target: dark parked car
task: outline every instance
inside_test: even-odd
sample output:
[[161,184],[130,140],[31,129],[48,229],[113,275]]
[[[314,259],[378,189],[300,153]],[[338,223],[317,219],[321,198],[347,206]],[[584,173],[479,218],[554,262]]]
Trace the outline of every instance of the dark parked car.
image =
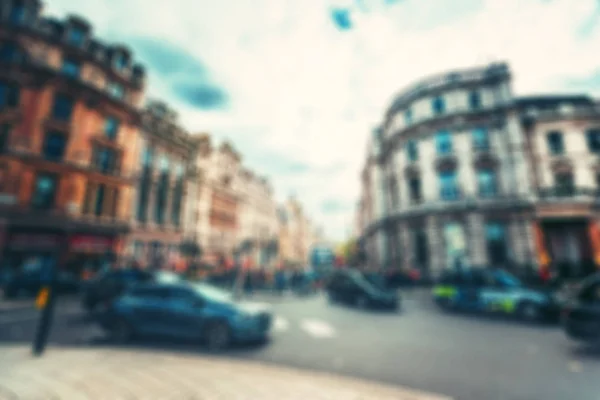
[[600,274],[596,274],[583,281],[579,288],[565,306],[562,312],[562,322],[568,336],[576,340],[600,344]]
[[435,301],[442,309],[485,312],[515,315],[525,320],[534,321],[557,318],[560,308],[556,296],[552,293],[525,287],[518,279],[508,272],[499,269],[479,268],[465,268],[458,270],[448,270],[443,273],[433,290],[433,297]]
[[376,307],[393,309],[394,310],[398,309],[400,301],[396,292],[390,291],[366,279],[363,274],[355,270],[340,270],[333,273],[330,277],[325,288],[330,301],[344,303],[354,305],[360,308]]
[[[7,274],[5,276],[3,284],[4,297],[10,299],[22,296],[33,297],[37,294],[45,283],[42,280],[42,274],[40,268],[30,268],[18,272]],[[69,294],[76,293],[79,288],[79,281],[75,275],[63,271],[57,272],[55,287],[58,294]]]
[[136,336],[152,335],[167,336],[188,339],[203,339],[211,350],[223,349],[233,342],[263,341],[267,338],[271,327],[272,315],[268,306],[264,305],[234,301],[228,292],[207,284],[184,282],[141,285],[129,290],[99,313],[98,320],[101,325],[117,341],[127,341]]
[[133,268],[127,268],[123,269],[110,269],[100,273],[84,284],[82,294],[82,301],[85,308],[89,311],[93,311],[99,306],[110,302],[120,295],[127,289],[141,283],[162,282],[169,282],[178,281],[182,279],[179,275],[166,271],[152,271]]

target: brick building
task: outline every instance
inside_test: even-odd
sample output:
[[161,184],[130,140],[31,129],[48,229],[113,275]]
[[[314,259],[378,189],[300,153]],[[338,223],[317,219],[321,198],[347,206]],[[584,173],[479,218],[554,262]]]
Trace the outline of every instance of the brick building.
[[91,26],[81,18],[70,17],[62,21],[42,16],[40,2],[36,0],[4,1],[0,4],[0,222],[0,253],[4,268],[19,268],[28,263],[39,265],[60,261],[73,268],[100,267],[108,253],[120,251],[131,213],[134,166],[139,157],[135,144],[138,133],[138,108],[143,98],[145,79],[144,69],[133,61],[130,51],[122,46],[105,44],[93,37]]

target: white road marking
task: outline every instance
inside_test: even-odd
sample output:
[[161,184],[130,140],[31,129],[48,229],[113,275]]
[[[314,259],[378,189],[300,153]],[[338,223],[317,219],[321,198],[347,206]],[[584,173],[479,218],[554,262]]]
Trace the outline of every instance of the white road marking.
[[327,323],[323,321],[315,319],[308,319],[302,321],[301,326],[302,329],[312,336],[316,338],[332,338],[336,336],[336,330]]
[[289,328],[289,321],[284,318],[277,316],[276,316],[274,320],[273,326],[272,329],[273,332],[280,332],[287,331]]

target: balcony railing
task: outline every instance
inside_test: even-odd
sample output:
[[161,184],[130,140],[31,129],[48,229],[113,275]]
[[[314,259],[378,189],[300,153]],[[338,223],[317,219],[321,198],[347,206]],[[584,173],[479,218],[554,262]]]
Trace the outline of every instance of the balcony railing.
[[559,198],[586,197],[598,197],[600,193],[597,189],[589,188],[565,187],[551,187],[549,188],[544,188],[540,189],[538,193],[540,198],[544,199]]
[[436,157],[435,162],[436,169],[440,170],[455,169],[457,166],[458,160],[457,156],[454,151],[450,150],[445,151],[436,153]]
[[454,185],[456,186],[450,186],[444,187],[440,189],[440,199],[444,201],[453,201],[460,200],[463,198],[462,193],[458,185]]

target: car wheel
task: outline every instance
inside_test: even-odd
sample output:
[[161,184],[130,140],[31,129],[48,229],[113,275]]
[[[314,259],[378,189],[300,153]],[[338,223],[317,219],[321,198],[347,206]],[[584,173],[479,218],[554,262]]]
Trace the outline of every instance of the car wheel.
[[231,335],[230,330],[226,323],[218,321],[209,324],[206,328],[205,335],[204,335],[206,343],[207,348],[211,351],[215,352],[220,351],[224,349],[229,346],[231,339]]
[[110,331],[110,335],[112,340],[117,343],[127,343],[132,339],[134,335],[134,331],[131,325],[127,321],[123,320],[117,320],[113,325]]
[[362,296],[357,297],[355,302],[357,307],[360,309],[365,309],[367,308],[369,304],[368,300],[366,296],[360,295]]
[[447,298],[437,298],[436,297],[435,302],[442,310],[446,311],[450,311],[452,308],[452,302]]
[[337,301],[335,294],[331,292],[329,292],[328,291],[327,296],[329,303],[336,303]]
[[518,313],[521,319],[525,321],[532,322],[538,322],[541,318],[541,311],[540,306],[536,304],[531,302],[526,302],[519,305]]
[[92,301],[84,301],[83,304],[84,309],[89,313],[93,313],[97,308],[97,303]]

